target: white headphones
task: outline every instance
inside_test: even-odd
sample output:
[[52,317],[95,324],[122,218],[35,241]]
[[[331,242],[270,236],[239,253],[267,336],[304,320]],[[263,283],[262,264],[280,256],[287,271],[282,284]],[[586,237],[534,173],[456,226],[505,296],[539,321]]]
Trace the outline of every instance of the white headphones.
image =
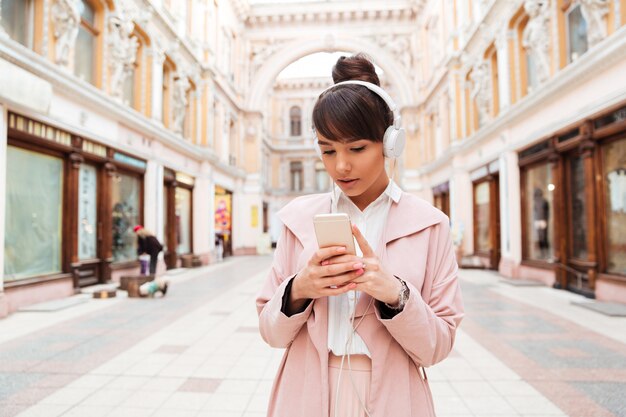
[[[388,93],[378,86],[372,83],[358,80],[351,80],[338,83],[331,86],[322,91],[321,95],[327,91],[338,86],[352,84],[364,86],[382,98],[393,113],[393,124],[387,128],[383,137],[383,142],[384,156],[390,158],[396,158],[400,157],[405,146],[406,140],[405,130],[401,126],[401,117],[397,106]],[[322,153],[317,140],[314,143],[315,150],[320,160],[322,157]]]

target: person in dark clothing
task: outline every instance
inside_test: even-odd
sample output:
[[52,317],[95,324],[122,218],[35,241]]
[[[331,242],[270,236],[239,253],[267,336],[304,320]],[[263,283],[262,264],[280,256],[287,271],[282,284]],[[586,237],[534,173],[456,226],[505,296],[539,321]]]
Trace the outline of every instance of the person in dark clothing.
[[161,244],[153,234],[140,225],[136,225],[133,230],[137,234],[138,240],[137,253],[138,255],[147,254],[150,256],[150,260],[149,271],[151,275],[155,274],[157,265],[158,255],[163,249]]

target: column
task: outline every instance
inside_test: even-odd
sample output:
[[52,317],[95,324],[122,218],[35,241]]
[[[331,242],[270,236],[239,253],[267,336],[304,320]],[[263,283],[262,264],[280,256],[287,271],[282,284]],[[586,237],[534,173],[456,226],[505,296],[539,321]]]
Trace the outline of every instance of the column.
[[214,190],[211,179],[212,169],[209,162],[202,162],[200,174],[195,179],[195,183],[193,193],[193,246],[195,255],[199,255],[202,259],[203,263],[208,263],[211,249],[214,244],[214,235],[211,230],[214,217],[212,214],[212,204]]
[[[2,5],[2,0],[0,0],[0,37],[8,37],[8,36],[5,30],[2,25],[1,21],[2,19],[1,15]],[[1,314],[0,316],[1,318]]]
[[305,159],[303,163],[304,187],[304,192],[307,193],[315,192],[315,183],[316,177],[315,179],[316,174],[315,169],[315,160],[310,157]]
[[500,183],[500,230],[501,234],[502,274],[509,276],[513,275],[515,268],[521,263],[522,255],[521,209],[521,198],[520,173],[517,153],[512,151],[508,151],[501,154],[499,161]]
[[8,120],[6,107],[0,103],[0,166],[4,168],[0,170],[0,251],[0,317],[3,317],[3,303],[2,299],[3,295],[4,259],[5,225],[6,183],[6,169],[7,163],[6,159],[7,155],[7,124]]
[[463,168],[461,168],[462,161],[455,160],[453,163],[453,174],[450,183],[450,214],[453,239],[455,246],[460,245],[461,254],[470,254],[474,252],[473,241],[473,191],[472,184],[469,173]]
[[[157,162],[152,160],[148,160],[146,170],[144,177],[144,227],[154,233],[158,237],[163,228],[161,224],[158,222],[159,216],[158,210],[162,205],[163,198],[162,197],[163,189],[162,166]],[[159,173],[161,173],[160,182],[159,179]],[[161,195],[161,199],[159,201],[159,195]]]
[[214,83],[212,79],[207,79],[205,88],[208,90],[207,113],[207,130],[205,133],[207,136],[207,140],[206,142],[209,148],[213,150],[215,149],[215,122],[216,118],[215,111],[215,90]]
[[195,126],[191,127],[195,130],[195,139],[194,143],[199,146],[203,145],[202,144],[202,113],[203,107],[202,100],[203,84],[199,79],[196,89],[193,94],[193,97],[195,101],[195,116],[194,114]]
[[289,188],[289,162],[286,160],[281,156],[280,158],[279,177],[279,189],[284,190],[288,190]]

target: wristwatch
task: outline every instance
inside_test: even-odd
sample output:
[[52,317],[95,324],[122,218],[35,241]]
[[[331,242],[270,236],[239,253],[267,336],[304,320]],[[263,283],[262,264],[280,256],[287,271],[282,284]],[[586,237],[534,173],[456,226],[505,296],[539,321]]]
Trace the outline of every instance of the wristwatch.
[[393,276],[400,281],[401,285],[401,289],[399,293],[399,300],[397,305],[395,306],[390,305],[386,303],[385,304],[389,309],[396,310],[402,310],[404,307],[409,298],[410,293],[409,289],[404,280],[403,280],[396,276]]

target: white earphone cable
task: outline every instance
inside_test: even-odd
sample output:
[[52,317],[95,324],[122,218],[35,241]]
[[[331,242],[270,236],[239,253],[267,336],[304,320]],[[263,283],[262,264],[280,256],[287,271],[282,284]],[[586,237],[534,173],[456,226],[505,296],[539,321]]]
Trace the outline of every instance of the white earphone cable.
[[[367,416],[368,417],[372,417],[363,399],[362,399],[353,377],[350,358],[350,352],[354,335],[358,328],[365,318],[368,311],[373,303],[374,299],[372,296],[366,309],[356,326],[353,325],[356,317],[356,312],[357,294],[355,289],[354,291],[354,296],[355,302],[350,320],[351,330],[346,341],[341,359],[335,395],[335,400],[334,417],[338,417],[338,412],[340,401],[340,388],[341,378],[345,359],[347,355],[348,368],[349,374],[353,389],[362,408]],[[392,163],[390,183],[394,180],[397,163],[395,158],[392,158]],[[386,212],[386,216],[388,216],[393,200],[390,195]],[[383,238],[386,230],[386,220],[383,230]],[[335,187],[333,184],[333,197],[335,193]],[[381,251],[384,246],[376,249]],[[338,204],[337,200],[334,201]]]

